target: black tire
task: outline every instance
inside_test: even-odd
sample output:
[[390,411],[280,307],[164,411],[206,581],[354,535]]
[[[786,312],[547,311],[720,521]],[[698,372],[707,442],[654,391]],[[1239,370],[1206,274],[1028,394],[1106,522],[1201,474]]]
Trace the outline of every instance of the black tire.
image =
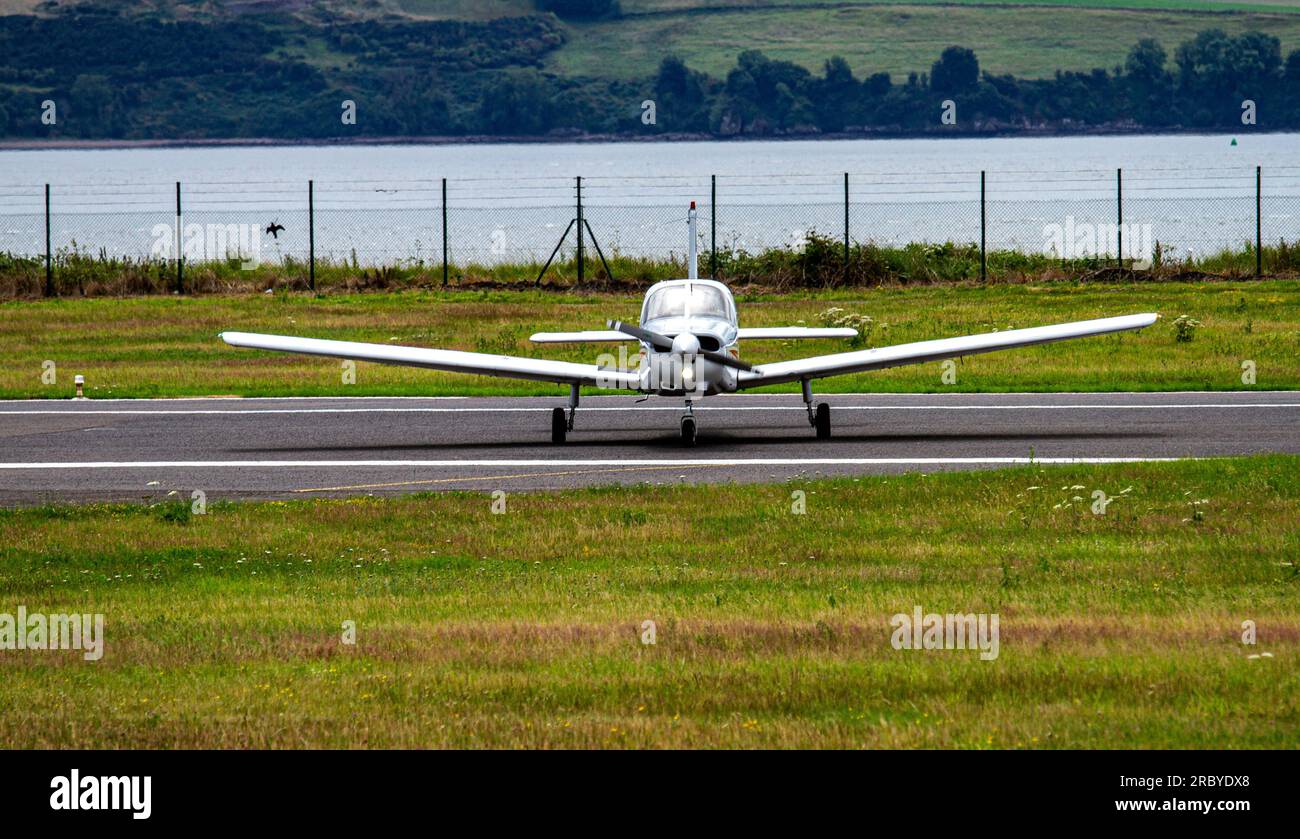
[[565,442],[567,433],[567,420],[564,408],[557,407],[553,409],[551,417],[551,432],[552,442],[556,444],[560,444]]
[[696,425],[695,420],[691,417],[683,417],[681,425],[681,435],[683,444],[688,447],[693,447],[696,442]]
[[819,439],[829,439],[831,435],[830,410],[830,406],[826,403],[818,403],[816,410],[815,419],[816,437]]

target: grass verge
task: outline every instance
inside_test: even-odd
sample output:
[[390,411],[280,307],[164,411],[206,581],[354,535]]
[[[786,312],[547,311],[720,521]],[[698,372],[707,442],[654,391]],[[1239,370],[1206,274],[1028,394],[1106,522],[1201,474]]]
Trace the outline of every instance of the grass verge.
[[[1300,617],[1296,613],[1300,457],[1272,457],[845,479],[762,486],[634,487],[509,496],[505,514],[493,515],[488,492],[338,501],[214,504],[200,517],[179,506],[81,506],[0,511],[0,612],[105,614],[105,655],[92,664],[73,651],[0,651],[0,745],[6,747],[605,746],[853,747],[1291,747],[1300,731]],[[940,613],[998,613],[1000,653],[992,662],[969,650],[907,651],[892,648],[890,617],[917,607]],[[1101,516],[1089,510],[1096,489],[1115,499]],[[356,645],[341,644],[342,622],[355,621]],[[1258,645],[1242,644],[1243,621],[1254,621]],[[806,492],[806,514],[792,514],[792,491]],[[646,620],[655,622],[655,644],[645,644]]]
[[[225,329],[540,356],[589,363],[615,345],[532,345],[527,337],[536,330],[601,329],[608,317],[636,321],[641,295],[497,291],[408,292],[314,296],[290,293],[248,296],[91,298],[0,303],[0,398],[69,397],[74,374],[85,375],[90,397],[349,395],[555,395],[564,391],[558,386],[369,364],[358,365],[355,384],[343,385],[338,361],[232,349],[216,338]],[[1288,281],[1260,282],[972,285],[823,290],[790,294],[742,293],[739,299],[742,326],[822,324],[821,313],[833,307],[872,318],[863,346],[874,346],[1154,310],[1166,318],[1145,331],[971,357],[957,364],[955,384],[944,384],[939,363],[834,378],[818,383],[824,392],[1042,391],[1287,389],[1300,388],[1300,288]],[[755,363],[848,350],[845,341],[757,341],[742,346],[743,357]],[[1185,314],[1203,324],[1181,341],[1171,321]],[[1255,361],[1256,385],[1242,383],[1244,361]]]

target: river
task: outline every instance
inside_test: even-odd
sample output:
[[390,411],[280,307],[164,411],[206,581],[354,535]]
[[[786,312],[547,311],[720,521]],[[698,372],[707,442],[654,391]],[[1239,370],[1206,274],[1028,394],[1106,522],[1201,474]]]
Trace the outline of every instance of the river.
[[[312,222],[317,259],[436,263],[442,259],[443,178],[447,189],[447,238],[453,263],[544,260],[573,217],[579,175],[589,230],[604,252],[660,256],[684,250],[686,205],[699,204],[702,245],[745,249],[800,244],[811,230],[842,239],[847,172],[850,237],[885,244],[980,240],[981,171],[988,247],[1038,251],[1056,247],[1051,232],[1114,223],[1122,205],[1125,225],[1145,225],[1151,238],[1182,253],[1202,254],[1254,240],[1256,221],[1256,166],[1261,172],[1260,224],[1267,242],[1300,240],[1300,134],[1144,135],[1031,138],[695,142],[165,147],[2,151],[0,159],[0,250],[33,256],[45,253],[44,184],[50,184],[52,250],[169,258],[175,241],[176,183],[181,182],[181,234],[191,259],[219,258],[252,248],[257,259],[305,258],[308,248],[308,180],[313,182]],[[212,230],[221,234],[216,254]]]

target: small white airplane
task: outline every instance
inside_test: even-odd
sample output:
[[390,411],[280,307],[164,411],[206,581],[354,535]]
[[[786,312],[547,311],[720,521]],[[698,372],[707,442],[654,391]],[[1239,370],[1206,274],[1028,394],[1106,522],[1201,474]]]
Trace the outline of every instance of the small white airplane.
[[482,353],[225,331],[219,337],[233,346],[564,384],[569,386],[568,408],[555,407],[552,412],[552,443],[563,443],[573,426],[582,386],[684,398],[680,437],[688,445],[694,445],[697,433],[692,403],[707,396],[775,384],[800,382],[810,424],[822,440],[830,437],[830,407],[825,401],[814,406],[811,381],[826,377],[1144,328],[1153,324],[1159,315],[1148,313],[926,341],[756,365],[741,361],[737,344],[743,339],[852,338],[858,333],[852,328],[740,327],[734,297],[725,284],[697,277],[696,210],[692,201],[688,217],[689,240],[688,278],[656,283],[645,293],[639,327],[609,320],[607,330],[533,334],[530,340],[540,343],[583,342],[640,342],[639,363],[635,369]]

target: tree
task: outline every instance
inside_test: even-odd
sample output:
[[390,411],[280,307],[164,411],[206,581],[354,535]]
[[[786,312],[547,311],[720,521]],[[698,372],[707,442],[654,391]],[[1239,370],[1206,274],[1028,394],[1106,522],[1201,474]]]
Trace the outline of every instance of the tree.
[[1165,67],[1167,56],[1164,49],[1157,40],[1148,38],[1141,40],[1131,48],[1126,59],[1124,70],[1127,77],[1136,82],[1148,86],[1157,85],[1168,79],[1169,75]]
[[1141,123],[1151,125],[1164,125],[1172,122],[1175,115],[1170,107],[1173,98],[1172,77],[1165,66],[1167,58],[1164,48],[1155,39],[1143,39],[1131,48],[1126,59],[1122,84],[1127,91],[1130,108],[1130,116]]
[[654,85],[658,127],[667,131],[699,131],[708,130],[708,106],[707,77],[703,74],[690,70],[678,56],[669,55],[662,59]]
[[943,51],[939,60],[932,65],[930,83],[930,87],[935,93],[952,94],[970,91],[977,86],[979,78],[979,66],[975,53],[966,47],[951,46]]
[[885,72],[876,72],[863,82],[864,91],[868,96],[875,97],[882,97],[889,93],[891,86],[891,77],[889,73]]
[[542,11],[551,11],[561,18],[570,19],[590,19],[608,17],[617,17],[622,13],[617,0],[537,0],[537,7]]
[[790,128],[810,126],[815,122],[812,105],[808,97],[811,74],[804,68],[791,62],[770,59],[759,51],[749,50],[738,55],[738,67],[728,76],[727,93],[741,111],[751,114],[753,124],[759,128],[769,127]]
[[1225,76],[1231,76],[1232,70],[1228,57],[1231,49],[1231,38],[1221,28],[1201,31],[1190,41],[1182,42],[1176,51],[1176,62],[1178,66],[1180,82],[1186,87],[1192,89],[1212,90],[1220,87]]
[[845,59],[835,56],[825,62],[823,78],[816,80],[811,87],[811,94],[817,126],[821,131],[828,132],[840,131],[848,124],[857,122],[860,118],[858,105],[859,85]]
[[1278,80],[1282,65],[1281,46],[1278,38],[1258,31],[1247,31],[1231,41],[1228,58],[1236,72],[1235,89],[1243,94],[1260,96]]
[[548,81],[534,69],[503,74],[489,88],[480,105],[479,115],[484,130],[490,134],[524,135],[542,134],[551,128],[554,114],[553,97]]
[[77,75],[68,92],[69,110],[74,129],[81,137],[119,137],[122,132],[121,96],[108,77],[101,75]]
[[1237,121],[1243,99],[1259,100],[1269,94],[1281,80],[1281,48],[1277,38],[1257,32],[1248,32],[1235,38],[1218,29],[1202,31],[1195,38],[1180,45],[1175,55],[1179,70],[1178,83],[1190,107],[1191,123],[1197,125],[1226,125]]

